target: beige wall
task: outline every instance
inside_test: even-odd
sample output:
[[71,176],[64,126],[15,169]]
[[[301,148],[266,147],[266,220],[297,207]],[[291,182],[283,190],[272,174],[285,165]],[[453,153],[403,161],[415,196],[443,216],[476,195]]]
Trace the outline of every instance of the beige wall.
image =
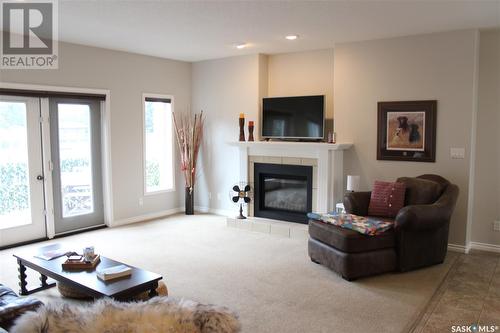
[[239,153],[236,147],[227,144],[231,141],[237,141],[239,137],[238,113],[245,113],[246,121],[252,120],[256,121],[256,133],[259,126],[258,122],[259,110],[259,94],[263,93],[259,86],[259,72],[265,72],[264,68],[260,68],[263,58],[258,55],[250,55],[198,62],[193,64],[192,73],[192,100],[193,110],[203,110],[206,117],[205,135],[199,163],[200,167],[195,188],[195,205],[203,207],[209,207],[215,210],[229,210],[236,211],[235,206],[230,202],[229,192],[233,185],[239,181]]
[[[259,94],[257,102],[258,107],[259,125],[261,121],[262,111],[262,99],[268,96],[269,92],[268,78],[269,74],[269,56],[265,55],[259,55],[259,72],[258,76],[259,82],[258,89],[259,87]],[[254,140],[260,140],[261,134],[261,130],[260,126],[257,126],[254,131],[256,135]]]
[[208,207],[216,211],[235,210],[235,206],[229,201],[228,193],[233,184],[239,181],[239,154],[236,148],[228,145],[227,141],[238,141],[238,114],[243,111],[248,119],[256,122],[254,134],[258,139],[260,128],[261,99],[267,96],[286,96],[316,94],[326,94],[328,114],[333,112],[333,49],[299,53],[274,55],[257,55],[225,58],[194,63],[192,71],[192,98],[194,110],[203,109],[207,117],[205,140],[202,151],[195,204],[203,208]]
[[[59,70],[1,70],[0,75],[0,82],[7,82],[59,86],[107,89],[111,91],[111,141],[114,220],[120,220],[180,207],[181,194],[174,192],[144,197],[144,206],[139,206],[139,198],[143,196],[143,175],[142,158],[143,154],[142,131],[142,92],[174,95],[176,111],[185,111],[190,104],[191,78],[191,63],[174,61],[164,59],[66,43],[59,43]],[[183,191],[183,184],[177,179],[177,187]]]
[[333,118],[333,91],[334,49],[321,50],[271,55],[268,56],[268,95],[272,97],[277,96],[315,95],[322,94],[326,95],[326,118]]
[[477,128],[476,145],[477,143],[476,156],[473,219],[471,241],[483,243],[500,245],[500,232],[493,232],[492,225],[493,220],[500,220],[500,89],[500,31],[488,31],[480,33],[479,79],[478,102]]
[[[177,192],[144,197],[144,206],[139,206],[139,198],[143,195],[142,160],[142,120],[141,93],[148,92],[174,95],[176,111],[186,111],[191,103],[193,111],[204,110],[207,120],[196,189],[196,205],[217,210],[235,210],[227,197],[232,184],[239,181],[238,150],[226,144],[238,138],[237,116],[243,111],[249,120],[255,120],[258,136],[261,98],[265,96],[280,96],[322,94],[327,95],[327,116],[332,117],[334,108],[338,142],[354,142],[355,146],[345,157],[345,172],[362,175],[362,188],[369,189],[374,179],[394,180],[398,176],[437,172],[460,186],[461,193],[450,231],[450,243],[463,245],[465,240],[474,94],[473,86],[476,32],[469,30],[336,45],[334,55],[333,49],[274,55],[253,55],[198,62],[193,64],[65,43],[60,44],[60,70],[0,71],[0,81],[4,82],[107,89],[111,90],[111,127],[112,173],[115,221],[183,206],[183,179],[177,174]],[[500,218],[500,158],[499,145],[500,105],[500,32],[481,32],[477,125],[477,141],[472,232],[471,241],[494,244],[500,243],[499,233],[492,233],[491,222]],[[376,105],[379,100],[438,99],[438,126],[436,163],[376,161]],[[452,160],[449,156],[450,147],[465,147],[465,160]]]
[[[453,216],[450,229],[450,243],[464,245],[467,220],[467,199],[470,163],[472,119],[473,119],[475,46],[477,35],[475,31],[468,30],[372,41],[339,44],[335,47],[334,70],[335,89],[334,93],[335,127],[339,142],[354,142],[354,147],[345,156],[344,162],[346,172],[360,175],[362,189],[369,189],[374,180],[394,180],[400,176],[415,176],[426,173],[440,174],[459,186],[460,194],[456,210]],[[438,100],[436,162],[432,163],[381,161],[376,160],[377,101],[418,100],[434,99]],[[465,159],[451,160],[450,155],[450,147],[465,147]]]

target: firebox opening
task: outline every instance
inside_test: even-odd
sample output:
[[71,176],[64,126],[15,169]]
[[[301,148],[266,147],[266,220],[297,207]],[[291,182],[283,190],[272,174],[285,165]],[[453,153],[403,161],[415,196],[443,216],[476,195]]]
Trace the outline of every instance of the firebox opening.
[[312,166],[285,165],[256,163],[254,167],[255,191],[255,207],[254,211],[256,216],[302,223],[307,223],[306,213],[311,211],[312,203]]

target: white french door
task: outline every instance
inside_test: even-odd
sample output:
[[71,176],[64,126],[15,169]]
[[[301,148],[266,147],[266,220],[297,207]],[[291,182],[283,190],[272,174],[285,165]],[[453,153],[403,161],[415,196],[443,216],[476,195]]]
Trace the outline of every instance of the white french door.
[[53,167],[52,174],[55,234],[59,234],[101,225],[104,225],[104,215],[101,159],[101,114],[99,101],[91,99],[49,98],[50,126],[51,158]]
[[0,247],[46,237],[46,229],[44,201],[44,187],[40,101],[39,98],[10,96],[0,95]]
[[101,160],[101,118],[100,101],[92,98],[77,98],[12,96],[0,94],[0,247],[51,237],[55,235],[104,225],[103,190]]

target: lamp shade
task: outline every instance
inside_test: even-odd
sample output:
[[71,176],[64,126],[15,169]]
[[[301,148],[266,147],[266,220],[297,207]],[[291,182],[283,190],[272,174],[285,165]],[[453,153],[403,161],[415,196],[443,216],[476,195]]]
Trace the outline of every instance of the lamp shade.
[[357,191],[359,190],[360,176],[356,175],[348,175],[347,178],[347,191]]

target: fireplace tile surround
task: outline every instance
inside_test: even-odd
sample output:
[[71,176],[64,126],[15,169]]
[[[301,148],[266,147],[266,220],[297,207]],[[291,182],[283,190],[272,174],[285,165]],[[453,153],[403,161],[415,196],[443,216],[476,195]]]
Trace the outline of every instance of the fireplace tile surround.
[[[275,142],[256,141],[254,142],[229,142],[228,144],[238,149],[240,166],[239,177],[240,181],[254,183],[254,167],[255,163],[279,164],[294,165],[305,165],[313,167],[312,196],[312,210],[322,212],[334,210],[336,203],[342,200],[344,189],[343,151],[351,148],[352,144],[348,143],[337,144],[333,144],[314,142],[285,142],[281,141]],[[249,204],[247,213],[251,216],[254,216],[254,209],[253,204]]]

